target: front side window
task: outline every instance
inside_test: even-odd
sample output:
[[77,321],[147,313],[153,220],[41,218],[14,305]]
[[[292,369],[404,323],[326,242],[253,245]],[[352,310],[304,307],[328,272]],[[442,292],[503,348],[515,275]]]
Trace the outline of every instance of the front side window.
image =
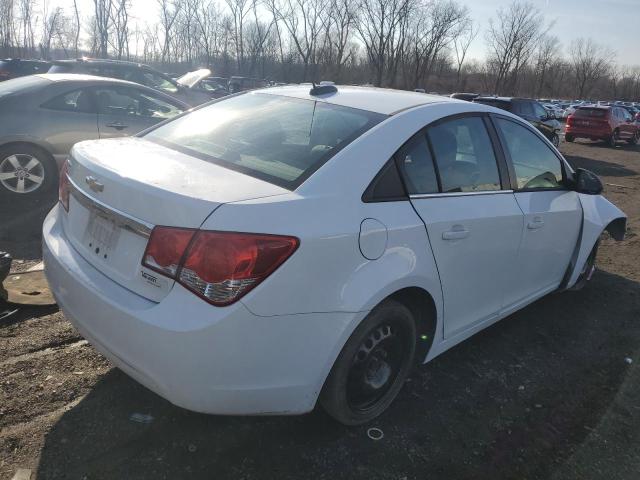
[[533,108],[535,115],[538,119],[543,120],[547,118],[548,116],[547,110],[539,104],[537,103],[533,103]]
[[61,111],[80,113],[95,113],[95,109],[93,103],[90,91],[86,89],[79,89],[57,96],[43,104],[42,107],[47,109]]
[[96,95],[98,106],[98,110],[100,114],[114,115],[125,115],[163,119],[172,118],[182,112],[183,110],[154,95],[128,87],[96,88]]
[[548,145],[534,133],[527,128],[509,120],[497,118],[496,123],[501,133],[512,161],[516,176],[518,189],[538,189],[563,188],[562,184],[563,178],[561,162]]
[[281,96],[255,93],[229,98],[196,110],[148,133],[145,138],[216,164],[253,176],[290,189],[295,189],[300,183],[340,149],[387,117],[373,112],[329,104],[324,102],[298,99]]
[[498,168],[492,144],[482,118],[477,116],[449,120],[428,128],[428,133],[439,174],[443,193],[486,191],[500,190],[501,186]]

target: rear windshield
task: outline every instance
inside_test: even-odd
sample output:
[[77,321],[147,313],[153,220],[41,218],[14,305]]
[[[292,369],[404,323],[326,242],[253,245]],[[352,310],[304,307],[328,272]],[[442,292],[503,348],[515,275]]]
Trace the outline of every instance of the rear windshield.
[[25,76],[27,77],[22,77],[0,82],[0,97],[24,91],[42,86],[48,83],[50,81],[38,76]]
[[48,71],[48,73],[68,73],[73,71],[73,66],[69,64],[53,64]]
[[580,107],[582,108],[577,108],[574,114],[575,117],[585,117],[598,118],[602,118],[606,117],[607,111],[609,110],[592,108],[588,108]]
[[372,112],[329,104],[325,102],[292,98],[274,95],[253,93],[241,95],[217,102],[187,114],[161,126],[145,135],[147,139],[197,157],[292,190],[298,186],[324,163],[342,148],[386,117]]

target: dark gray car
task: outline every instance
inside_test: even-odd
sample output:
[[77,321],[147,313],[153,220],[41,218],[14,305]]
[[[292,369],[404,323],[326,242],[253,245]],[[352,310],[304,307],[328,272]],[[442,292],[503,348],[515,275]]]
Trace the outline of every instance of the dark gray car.
[[32,195],[53,190],[57,184],[58,170],[73,145],[83,140],[133,135],[159,122],[175,116],[190,108],[184,103],[153,89],[130,82],[107,78],[70,74],[40,74],[15,79],[0,83],[0,197],[20,195]]

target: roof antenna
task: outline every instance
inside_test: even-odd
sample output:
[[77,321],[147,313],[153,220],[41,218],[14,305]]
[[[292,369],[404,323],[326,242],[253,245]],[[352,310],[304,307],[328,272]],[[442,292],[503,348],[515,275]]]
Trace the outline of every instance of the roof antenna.
[[335,93],[338,91],[336,86],[332,84],[330,85],[323,85],[322,82],[318,85],[313,81],[312,82],[313,88],[308,92],[312,96],[316,96]]

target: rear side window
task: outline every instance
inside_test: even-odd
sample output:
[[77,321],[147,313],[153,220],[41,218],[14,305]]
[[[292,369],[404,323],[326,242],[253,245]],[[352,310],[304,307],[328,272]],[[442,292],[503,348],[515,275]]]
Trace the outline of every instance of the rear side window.
[[241,95],[217,102],[178,118],[148,133],[145,138],[213,163],[265,180],[285,188],[294,189],[339,150],[386,117],[377,113],[334,105],[317,101],[254,93]]
[[425,132],[420,132],[413,137],[396,153],[395,157],[409,194],[425,194],[438,192],[438,184],[434,166],[427,142]]
[[586,108],[579,108],[575,111],[574,116],[581,118],[589,118],[587,117],[596,118],[605,118],[608,110],[602,109],[590,108]]
[[96,113],[92,97],[88,89],[78,89],[67,93],[57,96],[43,104],[42,108],[53,110],[80,113]]
[[467,117],[449,120],[428,128],[428,134],[432,147],[440,178],[443,193],[485,191],[501,190],[501,183],[497,163],[491,141],[483,121],[482,117]]
[[527,128],[509,120],[497,118],[496,123],[501,133],[512,161],[516,176],[518,189],[538,189],[563,188],[562,183],[563,178],[561,162],[548,145],[534,133]]

